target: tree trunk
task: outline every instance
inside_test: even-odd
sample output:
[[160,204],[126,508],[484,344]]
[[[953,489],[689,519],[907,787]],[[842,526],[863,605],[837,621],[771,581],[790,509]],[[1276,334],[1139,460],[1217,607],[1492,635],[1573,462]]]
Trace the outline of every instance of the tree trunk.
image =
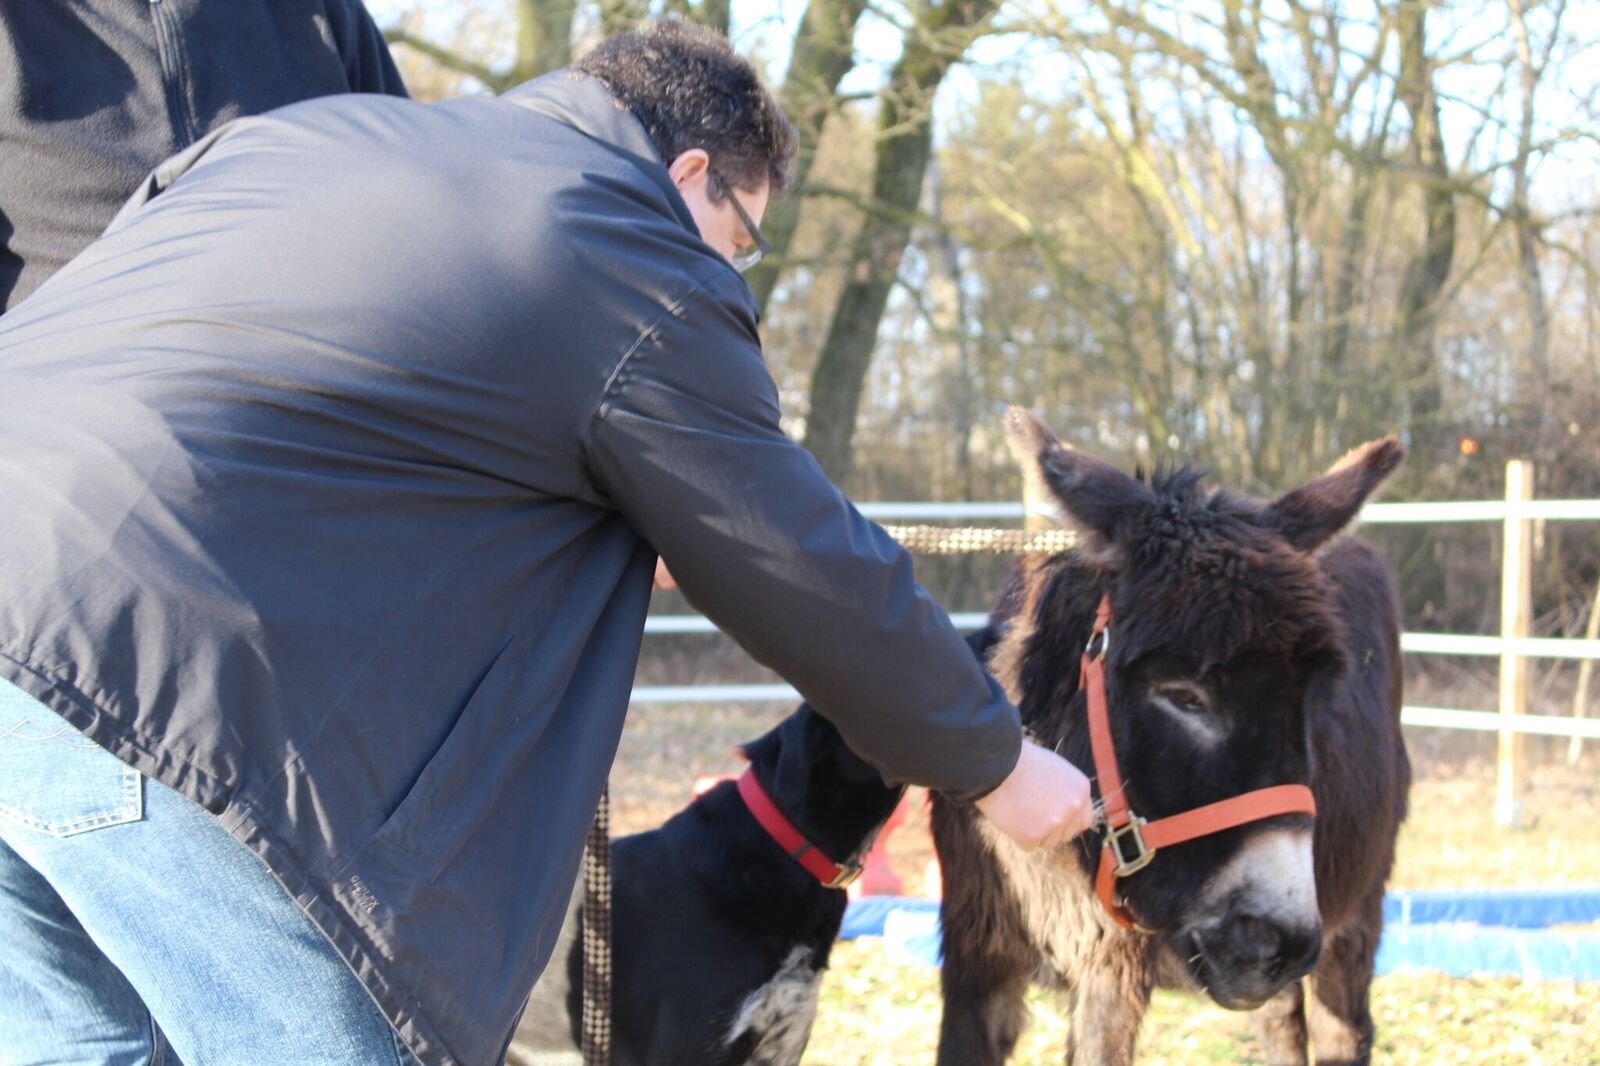
[[1352,174],[1342,233],[1331,277],[1333,291],[1327,315],[1330,327],[1322,359],[1321,380],[1327,399],[1318,409],[1316,431],[1311,442],[1325,452],[1339,456],[1356,442],[1345,439],[1341,425],[1352,405],[1351,392],[1356,386],[1356,377],[1348,363],[1353,318],[1357,312],[1355,297],[1358,283],[1363,280],[1363,265],[1369,250],[1368,210],[1377,179],[1369,170]]
[[[427,57],[445,69],[469,76],[482,83],[490,93],[497,95],[529,79],[569,65],[572,59],[571,38],[577,0],[512,0],[515,23],[516,50],[511,66],[503,71],[497,71],[475,56],[465,54],[413,33],[403,24],[386,27],[383,32],[387,43],[407,47]],[[602,17],[608,16],[609,5],[626,6],[635,0],[602,0]]]
[[797,130],[798,146],[791,182],[792,195],[770,203],[761,228],[773,247],[773,255],[746,276],[761,311],[765,311],[800,217],[801,196],[828,116],[837,106],[837,85],[854,65],[853,39],[857,23],[865,9],[865,0],[811,0],[796,36],[789,71],[779,95],[779,102]]
[[601,37],[606,38],[631,28],[637,23],[647,17],[647,5],[641,0],[600,0]]
[[929,9],[917,32],[909,37],[881,100],[878,147],[872,187],[873,205],[854,241],[849,278],[835,311],[812,382],[805,443],[831,478],[842,484],[850,474],[855,423],[879,324],[909,239],[926,169],[932,150],[932,102],[943,77],[995,10],[996,0],[947,0],[943,6]]
[[[1521,0],[1509,0],[1521,76],[1521,114],[1517,154],[1513,166],[1513,187],[1510,214],[1515,228],[1521,271],[1519,279],[1528,311],[1527,359],[1531,375],[1516,375],[1524,384],[1518,405],[1536,435],[1532,453],[1537,461],[1543,459],[1550,420],[1548,406],[1551,386],[1549,360],[1550,313],[1544,296],[1539,250],[1541,235],[1529,204],[1529,168],[1531,163],[1536,91],[1542,75],[1542,64],[1535,59],[1528,35]],[[1562,8],[1557,4],[1552,39],[1558,34]]]
[[730,0],[702,0],[695,14],[696,20],[727,35],[730,27]]
[[571,61],[571,31],[577,0],[516,0],[517,32],[517,58],[508,80],[508,87],[569,65]]
[[1432,82],[1431,62],[1426,52],[1425,25],[1427,4],[1422,0],[1401,0],[1397,23],[1400,45],[1400,81],[1397,92],[1409,111],[1412,124],[1411,157],[1421,179],[1425,219],[1425,236],[1422,249],[1408,267],[1402,281],[1398,317],[1400,386],[1409,402],[1409,427],[1418,459],[1417,474],[1426,478],[1443,458],[1444,439],[1442,377],[1435,350],[1435,305],[1448,280],[1455,250],[1457,219],[1439,119],[1439,104]]

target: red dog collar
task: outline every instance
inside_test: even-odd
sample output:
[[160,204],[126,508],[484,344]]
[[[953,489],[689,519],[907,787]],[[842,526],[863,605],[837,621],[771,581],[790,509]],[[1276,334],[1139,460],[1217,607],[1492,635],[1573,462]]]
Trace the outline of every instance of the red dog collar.
[[862,866],[854,863],[836,863],[809,842],[778,809],[756,778],[752,769],[747,768],[737,781],[739,794],[755,819],[780,847],[827,888],[843,889],[856,880],[862,872]]

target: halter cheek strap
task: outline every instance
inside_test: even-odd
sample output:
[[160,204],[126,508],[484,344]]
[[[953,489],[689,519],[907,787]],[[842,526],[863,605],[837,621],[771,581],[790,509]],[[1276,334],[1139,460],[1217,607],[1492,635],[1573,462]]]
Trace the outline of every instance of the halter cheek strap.
[[1106,825],[1105,837],[1095,883],[1096,894],[1107,911],[1122,929],[1138,929],[1130,909],[1116,898],[1115,882],[1151,864],[1160,848],[1278,815],[1296,813],[1314,816],[1317,810],[1311,789],[1303,785],[1280,785],[1260,789],[1154,821],[1138,817],[1128,804],[1113,746],[1105,681],[1105,665],[1111,637],[1112,613],[1108,593],[1101,598],[1092,633],[1081,659],[1080,687],[1086,694],[1092,753]]

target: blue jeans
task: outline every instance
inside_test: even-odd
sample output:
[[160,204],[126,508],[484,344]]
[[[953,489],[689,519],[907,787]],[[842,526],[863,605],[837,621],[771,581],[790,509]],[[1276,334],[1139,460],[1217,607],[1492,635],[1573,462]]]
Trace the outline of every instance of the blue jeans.
[[197,804],[126,766],[17,687],[0,680],[0,1066],[41,1063],[130,1064],[373,1064],[411,1066],[415,1063],[355,976],[259,859]]

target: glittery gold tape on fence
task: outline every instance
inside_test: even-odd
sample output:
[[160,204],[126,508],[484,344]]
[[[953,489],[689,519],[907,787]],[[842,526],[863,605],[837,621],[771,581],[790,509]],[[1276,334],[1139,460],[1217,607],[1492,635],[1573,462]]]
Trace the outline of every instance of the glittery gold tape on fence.
[[948,527],[923,525],[883,525],[884,529],[912,553],[930,555],[977,554],[1054,554],[1070,550],[1078,539],[1073,531],[1056,528],[1040,530],[1004,528]]

